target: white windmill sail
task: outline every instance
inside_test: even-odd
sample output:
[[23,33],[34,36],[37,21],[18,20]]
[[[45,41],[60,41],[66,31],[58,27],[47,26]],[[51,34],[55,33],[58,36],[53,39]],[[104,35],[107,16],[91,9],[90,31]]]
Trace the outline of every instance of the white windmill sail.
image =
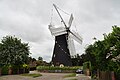
[[[49,25],[49,29],[52,35],[55,36],[55,44],[53,54],[52,61],[55,66],[56,66],[60,65],[57,63],[64,64],[66,66],[72,66],[72,63],[70,59],[72,58],[70,58],[71,54],[72,56],[76,54],[75,46],[73,40],[73,39],[77,41],[77,42],[81,44],[82,43],[82,39],[80,35],[73,31],[72,33],[70,29],[70,28],[72,24],[74,18],[72,14],[71,15],[67,26],[59,11],[61,9],[59,8],[54,4],[53,5],[57,12],[60,18],[63,25],[60,27],[55,27],[55,26],[51,24]],[[67,45],[66,43],[67,41]]]
[[71,14],[68,24],[68,28],[70,28],[73,20],[74,18],[73,19],[73,14]]
[[81,44],[82,44],[82,40],[83,40],[81,36],[77,33],[74,31],[71,32],[70,30],[71,35],[72,33],[71,37],[76,41]]
[[68,39],[68,46],[70,53],[71,57],[72,56],[76,54],[74,42],[71,36],[71,34],[69,34]]
[[52,35],[57,36],[64,34],[67,34],[66,29],[65,27],[60,27],[56,28],[52,25],[49,25],[49,29],[50,29]]
[[73,39],[79,43],[82,44],[82,38],[79,34],[74,31],[71,31],[70,28],[72,24],[74,18],[72,13],[71,15],[68,23],[68,26],[67,26],[59,12],[55,4],[52,5],[55,7],[55,8],[62,21],[64,25],[64,27],[62,26],[57,28],[50,24],[49,27],[50,30],[52,35],[57,36],[65,34],[69,33],[68,34],[68,41],[67,39],[68,48],[70,52],[71,55],[75,55],[76,53],[75,46],[73,40]]

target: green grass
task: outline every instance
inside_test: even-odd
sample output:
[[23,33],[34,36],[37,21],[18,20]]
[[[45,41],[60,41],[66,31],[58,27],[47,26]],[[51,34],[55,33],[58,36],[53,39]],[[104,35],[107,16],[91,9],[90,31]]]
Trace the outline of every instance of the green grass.
[[65,78],[68,77],[75,77],[76,75],[76,73],[74,73],[64,76]]
[[34,78],[42,76],[41,74],[21,74],[21,76],[29,76]]

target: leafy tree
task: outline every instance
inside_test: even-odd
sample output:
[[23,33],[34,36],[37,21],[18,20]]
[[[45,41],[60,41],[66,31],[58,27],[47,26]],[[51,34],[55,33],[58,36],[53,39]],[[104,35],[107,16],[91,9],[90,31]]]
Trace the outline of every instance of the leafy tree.
[[102,71],[111,71],[120,72],[120,67],[119,69],[120,65],[120,56],[119,58],[120,52],[120,27],[114,26],[112,28],[113,31],[107,35],[105,33],[104,36],[104,40],[99,41],[101,40],[99,40],[94,42],[94,44],[88,46],[85,51],[88,56],[89,54],[89,60],[91,63],[92,67],[94,70],[98,69]]
[[43,58],[39,56],[38,59],[38,60],[43,61]]
[[29,60],[29,62],[33,62],[37,60],[36,59],[31,57],[30,55]]
[[37,66],[48,66],[50,64],[45,61],[37,60],[36,62]]
[[3,39],[1,41],[0,46],[1,44],[0,49],[0,61],[5,64],[8,65],[20,65],[28,62],[29,54],[30,54],[29,49],[28,43],[22,43],[21,39],[19,39],[14,36],[5,36],[7,37],[3,37]]
[[83,65],[83,61],[82,57],[78,54],[75,55],[71,57],[73,67],[74,66],[82,66]]
[[91,66],[92,65],[94,66],[92,68],[96,70],[97,68],[96,64],[97,64],[95,56],[93,53],[94,53],[93,50],[94,50],[94,46],[93,45],[89,45],[89,47],[88,45],[85,51],[85,54],[80,55],[83,57],[83,61],[86,62],[91,62]]

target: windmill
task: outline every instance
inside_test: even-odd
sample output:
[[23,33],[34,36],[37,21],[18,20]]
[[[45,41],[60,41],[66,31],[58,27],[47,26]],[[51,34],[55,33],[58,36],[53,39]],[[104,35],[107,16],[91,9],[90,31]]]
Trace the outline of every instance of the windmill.
[[61,19],[61,23],[62,22],[64,26],[56,28],[55,26],[51,24],[49,25],[49,29],[52,35],[55,36],[55,43],[52,59],[52,63],[56,66],[60,66],[58,65],[63,64],[65,66],[72,66],[71,57],[72,54],[73,56],[76,52],[75,53],[75,48],[74,44],[73,39],[77,41],[77,42],[81,44],[82,43],[82,39],[80,35],[79,37],[79,34],[74,31],[71,31],[70,28],[72,24],[73,19],[73,15],[71,14],[68,24],[68,27],[66,24],[57,8],[58,8],[54,3],[53,5]]

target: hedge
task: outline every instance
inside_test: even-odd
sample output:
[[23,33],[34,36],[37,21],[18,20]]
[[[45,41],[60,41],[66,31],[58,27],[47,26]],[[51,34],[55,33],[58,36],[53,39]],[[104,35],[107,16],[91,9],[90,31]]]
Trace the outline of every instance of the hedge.
[[57,67],[47,66],[37,66],[37,68],[35,69],[40,70],[76,70],[82,67],[79,66],[71,67],[63,67],[55,66]]
[[1,74],[4,75],[8,75],[9,66],[3,66],[1,70]]
[[[10,74],[18,74],[19,73],[20,74],[25,73],[29,73],[29,66],[25,64],[24,64],[20,66],[11,65],[13,66],[6,65],[2,65],[4,66],[0,67],[1,69],[1,73],[0,74],[3,75],[8,75],[9,74],[9,70],[11,67],[12,73]],[[18,71],[19,71],[19,72],[18,73]]]

